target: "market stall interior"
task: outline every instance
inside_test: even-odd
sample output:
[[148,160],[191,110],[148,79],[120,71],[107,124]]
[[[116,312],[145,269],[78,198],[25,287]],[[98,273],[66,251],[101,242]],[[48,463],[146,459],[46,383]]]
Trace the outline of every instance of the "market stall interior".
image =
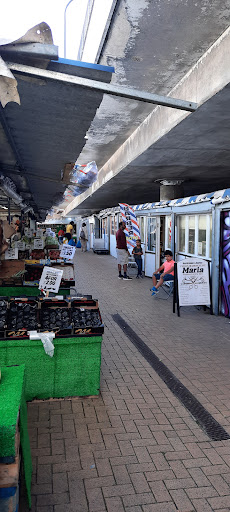
[[[18,511],[20,461],[19,448],[21,444],[22,457],[29,507],[31,503],[30,489],[32,469],[26,415],[26,401],[81,396],[98,396],[100,389],[101,345],[104,328],[98,304],[92,297],[79,295],[75,287],[73,259],[75,248],[62,252],[65,231],[60,235],[60,226],[56,225],[54,229],[41,224],[52,206],[60,202],[69,183],[69,174],[73,167],[68,162],[74,162],[85,144],[85,135],[103,98],[103,92],[86,90],[78,86],[52,79],[32,77],[25,72],[15,71],[13,76],[6,64],[9,60],[18,64],[29,65],[37,69],[47,69],[56,73],[109,82],[114,69],[105,66],[76,64],[71,61],[59,60],[57,50],[53,43],[51,31],[45,23],[40,23],[13,44],[0,46],[0,63],[4,72],[0,74],[0,334],[0,510]],[[71,238],[77,237],[73,222]],[[83,102],[86,108],[79,113],[79,106]],[[71,111],[71,116],[66,116],[66,111]]]

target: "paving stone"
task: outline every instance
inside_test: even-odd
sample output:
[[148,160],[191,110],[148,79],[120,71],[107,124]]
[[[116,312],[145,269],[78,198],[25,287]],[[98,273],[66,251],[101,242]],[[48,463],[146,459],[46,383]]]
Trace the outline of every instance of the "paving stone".
[[145,477],[143,473],[133,473],[130,477],[136,493],[139,493],[150,492],[150,488]]
[[37,469],[37,484],[51,484],[52,482],[52,470],[51,465],[39,465]]
[[54,494],[38,495],[37,498],[37,506],[45,506],[59,504],[65,504],[69,503],[69,493],[60,493],[56,494],[52,493]]
[[121,498],[117,497],[115,498],[106,498],[106,504],[108,512],[126,512],[122,503],[122,502]]
[[53,474],[53,492],[56,493],[63,493],[68,492],[69,489],[68,488],[67,473],[65,472],[61,473],[57,473]]
[[92,489],[87,489],[87,495],[89,506],[89,511],[92,512],[98,512],[106,509],[105,504],[105,503],[102,492],[100,488],[96,488]]
[[133,486],[130,484],[122,484],[124,485],[119,485],[103,487],[103,493],[105,497],[120,496],[125,496],[131,494],[132,494],[135,492]]

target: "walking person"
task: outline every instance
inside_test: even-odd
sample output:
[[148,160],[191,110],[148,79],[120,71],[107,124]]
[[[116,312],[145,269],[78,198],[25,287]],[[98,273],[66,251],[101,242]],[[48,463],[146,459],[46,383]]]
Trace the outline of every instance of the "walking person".
[[83,222],[80,230],[80,234],[81,250],[82,252],[86,252],[87,250],[88,233],[87,232],[86,223]]
[[136,242],[136,247],[134,247],[132,253],[134,256],[135,261],[137,265],[138,271],[136,278],[138,279],[139,277],[143,278],[142,271],[142,257],[143,253],[141,245],[141,241],[139,238]]
[[[119,276],[117,277],[120,279],[129,280],[133,279],[128,276],[127,275],[127,267],[129,255],[126,238],[124,231],[126,227],[126,226],[125,222],[121,221],[119,224],[119,228],[116,234],[117,259],[118,265]],[[122,272],[122,265],[124,274],[122,275],[121,270]]]
[[70,233],[72,237],[74,230],[74,223],[72,220],[66,227],[66,233]]

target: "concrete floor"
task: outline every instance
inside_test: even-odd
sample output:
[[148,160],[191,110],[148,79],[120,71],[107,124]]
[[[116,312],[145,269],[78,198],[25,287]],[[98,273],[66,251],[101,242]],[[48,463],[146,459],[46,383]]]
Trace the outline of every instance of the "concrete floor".
[[[79,399],[36,402],[28,404],[29,424],[33,461],[32,512],[199,512],[227,512],[230,508],[230,441],[211,441],[151,367],[112,319],[112,314],[119,313],[152,350],[195,396],[224,428],[230,433],[230,365],[229,320],[222,317],[215,317],[194,308],[182,308],[180,319],[172,313],[172,299],[164,301],[157,297],[152,298],[149,289],[152,280],[147,278],[126,282],[117,279],[116,260],[110,256],[98,256],[90,252],[84,254],[78,251],[76,258],[76,275],[77,291],[90,294],[98,299],[105,327],[102,349],[101,396],[94,399]],[[20,510],[26,510],[23,499]]]

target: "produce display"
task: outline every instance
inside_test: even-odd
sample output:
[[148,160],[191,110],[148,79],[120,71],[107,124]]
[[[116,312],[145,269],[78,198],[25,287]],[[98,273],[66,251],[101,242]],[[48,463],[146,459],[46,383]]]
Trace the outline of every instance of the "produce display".
[[94,327],[92,326],[98,327],[102,325],[102,323],[100,315],[99,310],[94,310],[86,309],[78,308],[80,309],[75,309],[72,314],[72,318],[74,326],[75,327],[83,328],[86,327]]
[[55,307],[57,308],[46,308],[41,310],[41,328],[44,329],[54,329],[57,327],[59,327],[63,329],[69,328],[71,324],[70,311],[70,309],[66,308],[61,308]]
[[8,314],[8,329],[28,329],[33,330],[38,328],[37,313],[37,303],[19,302],[11,302]]
[[31,282],[36,281],[38,282],[40,280],[43,269],[43,267],[41,266],[31,265],[27,265],[26,267],[25,282]]
[[46,249],[47,248],[57,248],[58,250],[59,246],[58,239],[54,237],[50,236],[47,236],[45,242]]
[[5,323],[6,325],[7,309],[7,302],[3,300],[0,300],[0,329],[4,329]]
[[55,260],[60,258],[60,250],[56,249],[50,249],[49,252],[49,257],[51,260]]
[[35,298],[26,299],[22,298],[9,298],[8,301],[5,297],[0,300],[0,322],[1,338],[29,338],[27,331],[37,330],[39,332],[50,331],[54,331],[56,337],[70,337],[76,335],[82,335],[86,334],[90,336],[103,334],[104,328],[97,302],[85,299],[81,305],[93,302],[97,305],[82,307],[77,305],[81,300],[74,301],[70,298],[58,300],[57,299]]
[[33,249],[31,252],[31,258],[37,260],[44,259],[45,257],[45,253],[43,249]]

